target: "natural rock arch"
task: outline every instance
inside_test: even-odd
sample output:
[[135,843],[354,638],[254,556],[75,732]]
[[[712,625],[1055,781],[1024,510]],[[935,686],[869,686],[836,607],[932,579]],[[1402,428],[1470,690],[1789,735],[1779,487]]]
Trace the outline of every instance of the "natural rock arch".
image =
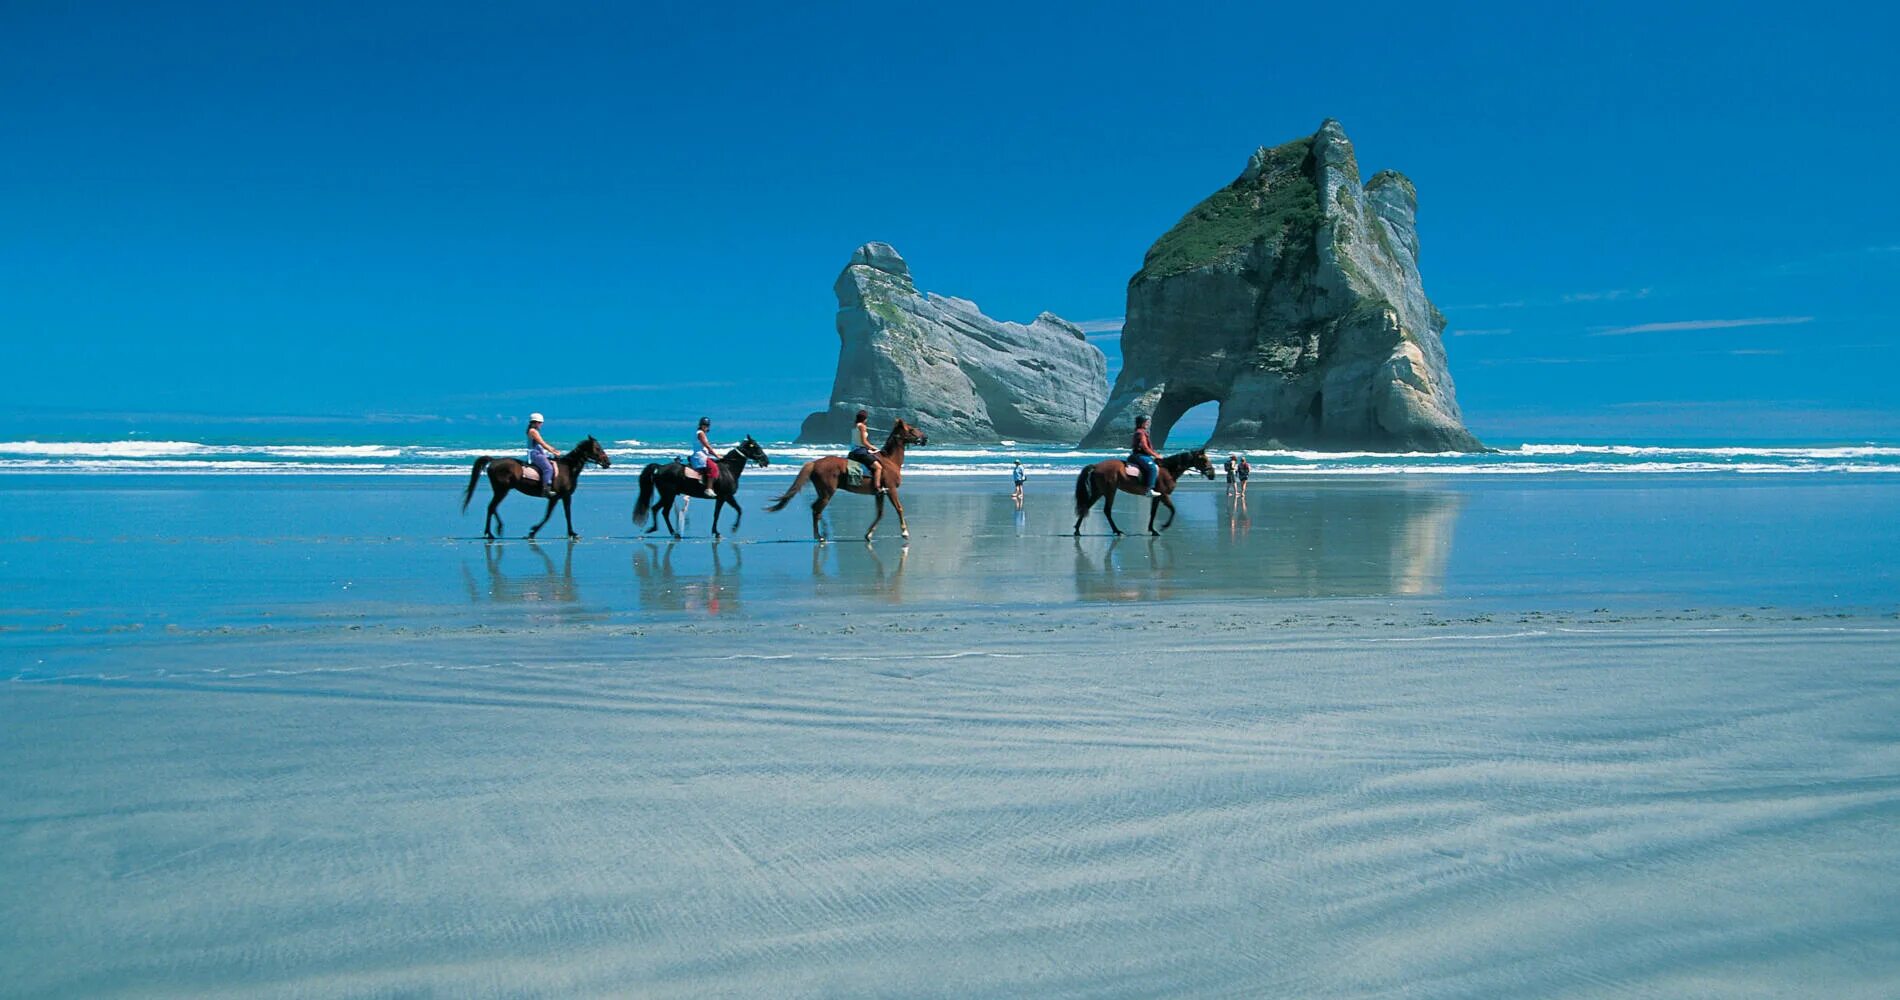
[[1221,407],[1212,442],[1221,446],[1450,451],[1482,449],[1463,425],[1441,338],[1444,318],[1425,296],[1417,268],[1416,193],[1409,179],[1386,170],[1362,186],[1352,147],[1338,123],[1328,120],[1312,137],[1257,151],[1235,182],[1201,202],[1149,249],[1143,268],[1130,279],[1122,344],[1124,363],[1107,404],[1081,443],[1086,447],[1116,446],[1128,438],[1136,415],[1151,414],[1157,444],[1185,411],[1210,399]]

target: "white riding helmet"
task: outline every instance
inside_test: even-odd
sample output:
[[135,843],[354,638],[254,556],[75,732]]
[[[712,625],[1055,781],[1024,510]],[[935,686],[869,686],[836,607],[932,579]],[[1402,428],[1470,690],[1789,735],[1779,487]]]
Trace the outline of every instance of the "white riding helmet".
[[534,423],[538,423],[545,422],[543,415],[540,412],[530,413],[529,422]]

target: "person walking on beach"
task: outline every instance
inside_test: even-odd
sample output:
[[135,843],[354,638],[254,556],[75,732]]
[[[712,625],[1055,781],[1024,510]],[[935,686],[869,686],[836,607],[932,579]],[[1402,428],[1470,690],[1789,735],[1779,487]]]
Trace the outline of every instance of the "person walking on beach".
[[849,459],[860,463],[872,473],[874,493],[880,495],[886,492],[883,482],[883,468],[877,451],[872,445],[868,427],[868,412],[860,409],[855,415]]
[[1236,453],[1230,453],[1224,464],[1227,492],[1227,496],[1232,497],[1237,494],[1236,476],[1237,464],[1237,457]]
[[1026,473],[1019,459],[1014,461],[1012,472],[1012,478],[1013,486],[1012,499],[1019,503],[1023,500],[1026,480]]
[[1129,461],[1137,465],[1142,470],[1145,492],[1148,497],[1157,497],[1161,495],[1155,488],[1158,478],[1159,468],[1157,461],[1160,457],[1151,444],[1148,430],[1149,418],[1146,414],[1136,418]]
[[535,412],[530,414],[526,432],[529,460],[541,478],[543,495],[552,495],[555,485],[553,457],[560,453],[544,439],[540,431],[544,421],[543,413]]
[[1251,467],[1244,455],[1238,457],[1237,475],[1238,485],[1238,497],[1244,499],[1247,494],[1247,487],[1251,471]]
[[696,432],[695,450],[692,457],[692,465],[701,471],[703,488],[702,495],[709,498],[716,498],[717,494],[714,487],[719,475],[717,456],[708,434],[711,424],[710,417],[701,417]]

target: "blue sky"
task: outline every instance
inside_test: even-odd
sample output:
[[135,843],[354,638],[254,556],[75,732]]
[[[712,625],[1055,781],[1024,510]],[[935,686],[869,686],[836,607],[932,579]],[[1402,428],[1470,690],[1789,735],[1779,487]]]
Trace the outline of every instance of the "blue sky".
[[712,411],[730,427],[786,432],[824,399],[836,354],[831,283],[853,247],[873,238],[896,244],[925,288],[973,299],[992,315],[1025,321],[1043,309],[1110,329],[1147,245],[1200,198],[1233,178],[1253,147],[1309,133],[1328,115],[1342,120],[1367,171],[1396,167],[1418,184],[1426,288],[1452,321],[1447,342],[1466,417],[1482,437],[1506,440],[1697,437],[1900,438],[1890,375],[1900,216],[1887,179],[1900,156],[1894,10],[1878,5],[1595,5],[1559,12],[1511,6],[1121,5],[139,4],[26,2],[0,5],[0,289],[12,412],[21,437],[191,426],[366,426],[369,437],[457,434],[544,409],[566,429],[670,427]]

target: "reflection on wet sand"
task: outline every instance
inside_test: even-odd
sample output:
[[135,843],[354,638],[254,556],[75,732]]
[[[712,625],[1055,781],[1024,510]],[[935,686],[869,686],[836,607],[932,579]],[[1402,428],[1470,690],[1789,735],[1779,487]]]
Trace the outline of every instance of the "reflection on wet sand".
[[636,545],[631,559],[639,606],[643,610],[683,611],[713,615],[731,614],[741,610],[740,587],[744,559],[742,547],[730,542],[714,542],[709,545],[689,544],[684,547],[692,554],[710,549],[710,572],[680,574],[675,568],[674,557],[681,544],[675,540],[657,544],[646,542]]
[[[464,581],[472,604],[487,601],[502,603],[576,603],[580,598],[573,567],[574,539],[561,542],[522,541],[486,542],[483,548],[483,560],[486,571],[486,589],[481,589],[465,561],[463,568]],[[560,563],[558,570],[550,551],[559,547]],[[507,554],[512,550],[518,553],[511,557]]]
[[902,602],[905,569],[911,553],[910,544],[900,544],[894,557],[880,552],[874,543],[838,542],[814,546],[811,556],[811,576],[818,596],[841,594],[874,596],[894,603]]
[[1143,547],[1137,537],[1075,540],[1076,597],[1083,600],[1157,600],[1189,593],[1279,597],[1410,596],[1442,593],[1455,524],[1465,498],[1456,493],[1403,487],[1344,488],[1330,484],[1322,488],[1284,487],[1246,497],[1218,498],[1219,523],[1213,532],[1190,524]]
[[1086,601],[1154,601],[1173,596],[1173,551],[1165,538],[1144,534],[1140,536],[1116,536],[1109,538],[1105,549],[1092,539],[1073,538],[1076,597]]
[[[1181,514],[1165,535],[1072,535],[1073,509],[1068,497],[1033,493],[1019,505],[1004,494],[977,490],[922,492],[912,502],[913,539],[908,545],[893,537],[813,545],[798,537],[807,522],[765,520],[748,536],[715,541],[600,540],[585,542],[580,561],[606,556],[623,569],[605,578],[580,569],[593,604],[581,604],[572,544],[498,543],[482,550],[488,584],[480,586],[471,560],[463,565],[471,602],[566,605],[568,613],[679,613],[713,615],[897,603],[952,606],[1164,600],[1206,597],[1363,597],[1443,594],[1454,530],[1467,496],[1456,491],[1393,483],[1354,485],[1293,482],[1232,499],[1211,491],[1177,495]],[[617,550],[631,541],[631,589]]]

